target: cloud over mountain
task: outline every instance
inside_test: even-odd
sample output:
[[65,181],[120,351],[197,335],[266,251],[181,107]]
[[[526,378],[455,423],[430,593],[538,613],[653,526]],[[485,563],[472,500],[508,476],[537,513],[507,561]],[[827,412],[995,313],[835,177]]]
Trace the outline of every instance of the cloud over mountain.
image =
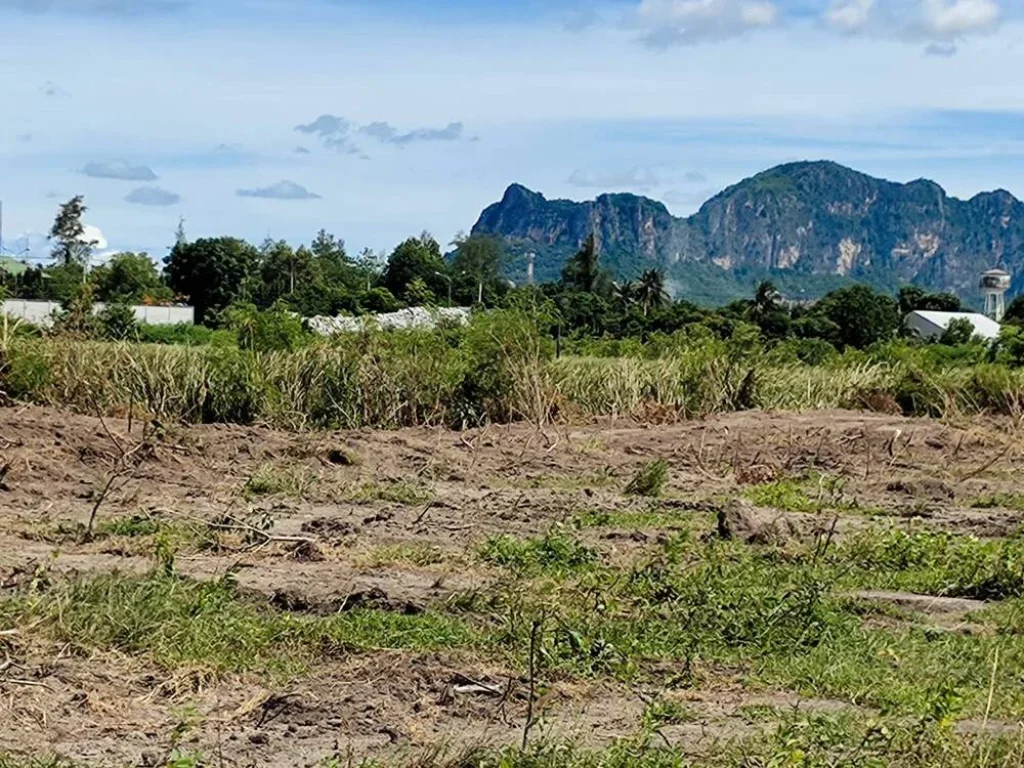
[[283,200],[306,200],[321,199],[320,195],[311,192],[304,187],[292,181],[284,180],[268,186],[250,189],[237,189],[236,196],[244,197]]
[[98,178],[137,181],[155,181],[158,177],[152,169],[145,165],[139,164],[133,164],[123,160],[112,160],[110,161],[93,161],[86,164],[81,171],[84,175],[94,178]]
[[180,195],[163,189],[158,187],[149,186],[147,187],[140,187],[133,190],[124,198],[127,202],[140,205],[151,206],[167,206],[179,203],[181,199]]

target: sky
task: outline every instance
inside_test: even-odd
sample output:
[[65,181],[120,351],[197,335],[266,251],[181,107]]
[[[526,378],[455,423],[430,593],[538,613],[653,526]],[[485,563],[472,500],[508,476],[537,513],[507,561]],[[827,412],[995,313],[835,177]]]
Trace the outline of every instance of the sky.
[[346,240],[350,252],[391,250],[400,240],[425,230],[447,244],[515,181],[553,198],[589,199],[603,192],[630,191],[662,200],[674,214],[687,215],[720,189],[768,167],[793,160],[830,159],[893,181],[932,178],[960,198],[1000,187],[1024,198],[1024,0],[503,0],[499,2],[384,0],[0,0],[0,184],[4,253],[46,255],[45,234],[61,201],[82,193],[100,258],[124,249],[165,256],[181,217],[189,238],[224,235],[308,243],[321,227]]

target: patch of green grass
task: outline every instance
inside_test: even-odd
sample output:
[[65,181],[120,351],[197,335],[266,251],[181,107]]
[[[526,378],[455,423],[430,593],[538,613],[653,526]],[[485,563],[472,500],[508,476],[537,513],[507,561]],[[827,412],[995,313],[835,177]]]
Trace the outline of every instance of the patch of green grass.
[[575,538],[558,529],[554,529],[541,538],[522,540],[509,535],[501,535],[488,539],[480,549],[480,556],[485,562],[509,568],[522,573],[536,573],[567,574],[591,568],[598,562],[598,553]]
[[744,496],[757,506],[773,508],[785,511],[807,513],[816,513],[824,511],[842,511],[875,514],[882,511],[874,508],[861,506],[856,500],[846,497],[844,493],[844,483],[841,478],[820,474],[813,474],[805,477],[779,479],[772,482],[752,486],[744,491]]
[[280,495],[298,499],[306,495],[315,481],[315,477],[307,470],[301,467],[283,468],[276,467],[271,464],[262,464],[246,482],[243,488],[243,495],[250,499],[255,497]]
[[[1019,768],[1023,765],[1021,736],[975,736],[956,733],[952,728],[927,718],[915,719],[870,718],[853,714],[832,715],[792,713],[767,732],[714,743],[714,749],[695,757],[690,744],[670,745],[647,731],[617,740],[600,749],[589,749],[576,743],[537,739],[524,750],[512,746],[495,749],[479,747],[438,749],[398,762],[388,761],[388,768],[581,768],[781,768],[996,768]],[[384,768],[384,763],[368,761],[361,768]]]
[[120,517],[100,521],[96,527],[97,536],[117,536],[131,538],[150,536],[159,533],[165,526],[156,518],[143,515],[134,515],[126,517]]
[[999,508],[1017,511],[1024,511],[1024,494],[1012,493],[998,493],[980,497],[972,502],[971,507],[977,509],[990,509]]
[[657,460],[643,465],[638,469],[624,490],[626,495],[649,497],[655,497],[660,496],[668,480],[668,474],[669,464],[663,460]]
[[810,497],[807,492],[803,482],[792,479],[784,479],[753,486],[745,492],[745,496],[757,506],[773,508],[786,511],[801,512],[818,512],[821,508],[821,504]]
[[411,615],[378,610],[360,609],[325,617],[288,614],[241,598],[229,581],[202,582],[161,574],[136,577],[114,574],[63,583],[38,591],[0,600],[0,626],[31,627],[30,636],[42,636],[84,651],[105,649],[148,658],[164,668],[198,667],[217,673],[260,671],[288,675],[296,674],[326,655],[375,649],[433,650],[476,645],[481,635],[459,618],[435,612]]
[[[919,715],[930,710],[932,697],[944,695],[937,682],[949,680],[965,711],[977,716],[985,707],[992,668],[991,661],[997,650],[1001,659],[993,690],[993,711],[1004,715],[1024,710],[1024,692],[1016,680],[1024,666],[1024,635],[963,635],[891,621],[873,608],[847,595],[870,578],[881,581],[900,577],[894,560],[877,571],[861,570],[837,545],[823,556],[812,543],[780,549],[692,537],[675,537],[630,566],[595,563],[583,568],[560,570],[560,580],[537,580],[511,587],[507,593],[465,607],[491,616],[508,614],[501,644],[519,658],[528,644],[529,616],[546,615],[542,654],[546,674],[618,679],[656,684],[696,685],[727,670],[730,681],[785,688],[884,708],[895,713]],[[543,575],[521,541],[509,552],[494,548],[523,573]]]
[[903,589],[924,594],[992,600],[1024,596],[1024,539],[981,540],[974,537],[941,531],[924,531],[908,532],[894,529],[880,532],[870,531],[856,535],[836,545],[829,557],[838,564],[853,567],[852,576],[861,584],[876,588]]
[[434,491],[424,484],[402,480],[397,481],[377,482],[366,483],[360,486],[350,495],[350,499],[357,503],[367,503],[375,501],[381,501],[406,505],[413,505],[425,503],[434,498]]
[[698,715],[681,702],[663,698],[656,698],[646,704],[642,718],[642,727],[646,729],[656,729],[666,725],[673,725],[699,721]]
[[[159,547],[176,551],[216,550],[221,546],[220,532],[210,525],[199,521],[183,521],[152,515],[138,514],[98,520],[93,538],[108,548],[115,547],[122,552],[135,555],[150,555]],[[80,541],[85,531],[85,525],[79,522],[71,523],[61,522],[29,534],[33,538],[56,544]]]

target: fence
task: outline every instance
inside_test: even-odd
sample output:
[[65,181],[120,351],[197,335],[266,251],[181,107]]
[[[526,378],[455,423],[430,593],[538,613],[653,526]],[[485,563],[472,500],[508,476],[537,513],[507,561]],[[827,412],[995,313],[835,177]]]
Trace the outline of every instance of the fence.
[[[61,308],[60,302],[10,299],[3,302],[0,313],[45,327],[52,324],[53,313]],[[194,324],[194,308],[189,306],[134,306],[133,309],[137,320],[141,323],[156,325]],[[95,303],[94,312],[102,311],[105,307],[105,303]]]

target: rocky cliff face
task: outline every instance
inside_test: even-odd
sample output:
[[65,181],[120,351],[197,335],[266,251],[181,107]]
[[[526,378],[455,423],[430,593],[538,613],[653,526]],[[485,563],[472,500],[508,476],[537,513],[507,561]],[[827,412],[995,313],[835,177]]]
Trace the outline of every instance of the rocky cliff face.
[[[985,192],[965,201],[950,197],[935,182],[923,180],[900,184],[874,178],[830,162],[807,162],[782,165],[744,180],[708,200],[695,215],[685,219],[673,217],[660,202],[629,194],[603,195],[590,202],[552,201],[519,185],[510,186],[501,202],[486,208],[472,231],[506,237],[514,254],[537,253],[537,274],[542,280],[556,277],[562,265],[591,231],[600,243],[603,264],[621,278],[651,267],[664,269],[683,294],[702,295],[701,283],[715,283],[721,299],[748,291],[752,278],[770,277],[809,295],[850,279],[866,280],[887,288],[911,282],[937,290],[953,290],[970,300],[977,294],[977,278],[984,269],[999,265],[1015,275],[1014,289],[1024,290],[1024,205],[1006,191]],[[521,270],[522,260],[513,260],[512,271]]]

